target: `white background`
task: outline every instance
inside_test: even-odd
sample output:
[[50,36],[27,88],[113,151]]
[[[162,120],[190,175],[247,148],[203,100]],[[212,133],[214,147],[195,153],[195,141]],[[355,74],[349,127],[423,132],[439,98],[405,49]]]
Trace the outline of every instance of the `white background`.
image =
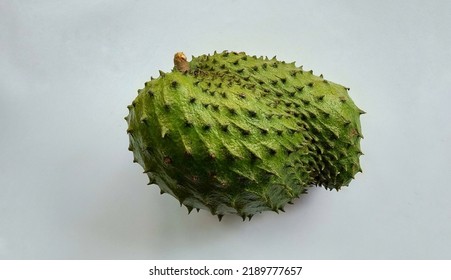
[[[448,1],[162,1],[0,1],[0,259],[299,259],[451,259],[451,126],[450,122],[451,52],[451,5]],[[136,92],[151,75],[158,76],[158,70],[170,71],[174,52],[184,51],[189,57],[224,49],[294,61],[334,82],[350,87],[350,94],[356,104],[369,113],[362,117],[364,155],[361,159],[363,174],[359,173],[349,187],[339,192],[315,188],[280,214],[264,213],[245,223],[238,216],[226,216],[221,223],[206,211],[190,214],[168,195],[160,196],[157,186],[149,186],[140,166],[132,163],[132,153],[128,151],[125,116]]]

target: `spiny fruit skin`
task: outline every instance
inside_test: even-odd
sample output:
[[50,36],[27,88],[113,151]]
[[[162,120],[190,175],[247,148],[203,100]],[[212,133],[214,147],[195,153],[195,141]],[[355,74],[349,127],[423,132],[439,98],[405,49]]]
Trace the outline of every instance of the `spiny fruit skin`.
[[160,72],[160,77],[147,82],[129,107],[129,113],[126,118],[130,143],[129,150],[133,151],[135,161],[143,167],[150,180],[149,184],[156,183],[161,189],[161,193],[168,193],[178,199],[190,211],[195,208],[208,210],[221,219],[226,214],[236,214],[245,219],[263,211],[283,211],[285,205],[306,192],[308,188],[315,185],[338,190],[343,186],[347,186],[361,168],[359,163],[361,131],[359,116],[363,113],[350,98],[345,87],[326,80],[291,63],[234,52],[225,52],[195,57],[188,63],[183,54],[179,53],[174,57],[175,67],[170,73]]

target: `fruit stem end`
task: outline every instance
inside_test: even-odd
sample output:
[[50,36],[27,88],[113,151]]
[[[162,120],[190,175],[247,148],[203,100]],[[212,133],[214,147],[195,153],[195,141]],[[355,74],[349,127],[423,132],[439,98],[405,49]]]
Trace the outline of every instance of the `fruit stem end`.
[[189,64],[185,55],[183,52],[177,52],[174,56],[174,68],[178,71],[184,73],[189,71]]

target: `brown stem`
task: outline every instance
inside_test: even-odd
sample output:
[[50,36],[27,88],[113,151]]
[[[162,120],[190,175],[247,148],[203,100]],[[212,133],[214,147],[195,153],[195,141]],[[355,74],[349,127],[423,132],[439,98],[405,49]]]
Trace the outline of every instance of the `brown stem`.
[[183,73],[189,71],[189,64],[185,55],[183,52],[177,52],[174,56],[174,65],[175,69]]

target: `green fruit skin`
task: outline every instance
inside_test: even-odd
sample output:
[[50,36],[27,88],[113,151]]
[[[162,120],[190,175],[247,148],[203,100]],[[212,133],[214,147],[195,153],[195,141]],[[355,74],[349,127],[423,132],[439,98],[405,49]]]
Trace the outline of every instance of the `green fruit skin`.
[[193,208],[210,210],[213,215],[237,214],[249,219],[255,214],[266,210],[279,211],[314,185],[337,190],[347,185],[361,169],[359,164],[361,131],[359,116],[363,113],[351,100],[346,88],[314,75],[312,71],[305,71],[291,63],[233,52],[225,52],[193,57],[188,74],[174,70],[169,73],[161,73],[159,78],[149,80],[129,107],[127,120],[130,143],[129,150],[133,151],[134,161],[140,164],[149,177],[151,183],[158,183],[162,193],[168,193],[178,199],[190,212]]

